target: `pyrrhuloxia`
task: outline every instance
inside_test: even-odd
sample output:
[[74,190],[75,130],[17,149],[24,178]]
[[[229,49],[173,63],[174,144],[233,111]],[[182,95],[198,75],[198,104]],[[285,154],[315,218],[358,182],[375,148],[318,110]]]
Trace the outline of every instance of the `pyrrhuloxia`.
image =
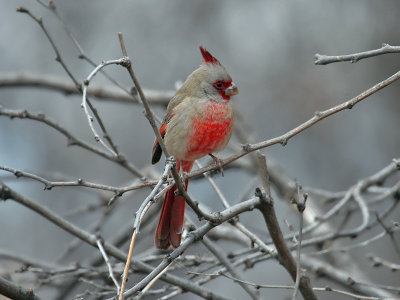
[[[163,138],[167,151],[176,158],[178,171],[185,172],[190,172],[195,160],[212,153],[222,150],[228,142],[232,132],[234,117],[232,104],[230,97],[238,93],[238,89],[225,69],[216,58],[211,55],[205,48],[199,47],[204,61],[199,68],[190,74],[182,86],[170,101],[159,132]],[[184,221],[185,201],[183,197],[175,194],[177,187],[173,186],[166,194],[155,236],[155,246],[160,249],[166,249],[171,245],[175,248],[180,245],[183,225]],[[152,153],[152,164],[157,163],[160,159],[162,150],[156,138]],[[186,180],[186,190],[189,184]]]

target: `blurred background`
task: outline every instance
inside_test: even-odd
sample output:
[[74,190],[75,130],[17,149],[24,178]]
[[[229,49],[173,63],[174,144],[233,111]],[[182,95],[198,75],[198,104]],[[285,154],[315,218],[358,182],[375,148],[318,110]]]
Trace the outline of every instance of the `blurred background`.
[[[58,12],[88,56],[97,63],[122,57],[117,33],[122,32],[136,75],[144,88],[159,90],[174,90],[176,82],[184,80],[201,62],[198,45],[206,47],[226,67],[239,89],[239,95],[234,99],[236,108],[254,134],[254,141],[261,141],[283,134],[313,116],[314,112],[329,108],[355,96],[398,71],[400,66],[398,54],[389,54],[364,60],[354,64],[347,62],[318,66],[314,64],[315,54],[339,55],[353,53],[381,47],[382,43],[400,45],[399,1],[340,0],[336,1],[210,1],[175,0],[171,1],[87,1],[55,1]],[[290,140],[285,148],[277,144],[262,151],[302,184],[334,191],[345,190],[359,180],[378,171],[399,155],[400,139],[400,84],[396,82],[347,111],[341,112],[317,124]],[[40,175],[47,178],[78,178],[110,185],[124,185],[133,180],[132,175],[119,166],[77,147],[66,147],[66,139],[54,130],[40,123],[28,120],[12,120],[2,116],[0,120],[0,164]],[[55,58],[54,52],[39,26],[28,15],[16,13],[16,6],[24,6],[37,16],[42,16],[44,24],[57,45],[65,62],[79,81],[83,81],[94,68],[77,57],[78,52],[54,15],[34,0],[0,1],[0,73],[30,73],[69,79]],[[56,260],[72,237],[27,209],[11,201],[0,202],[0,248],[44,260]],[[112,138],[126,158],[140,169],[149,165],[154,135],[140,105],[93,100]],[[80,106],[81,96],[67,96],[58,92],[35,88],[1,88],[0,105],[8,109],[26,109],[32,112],[41,112],[74,133],[78,137],[94,144],[93,136]],[[45,192],[41,184],[24,179],[15,180],[12,175],[1,171],[0,178],[20,192],[64,215],[90,203],[97,203],[101,193],[83,188],[57,188]],[[107,239],[121,224],[132,223],[135,210],[150,191],[142,190],[130,196],[123,197],[124,207],[113,212],[119,217],[110,219],[102,229]],[[219,175],[214,177],[231,204],[237,202],[252,178],[247,172],[227,171],[223,178]],[[268,267],[257,267],[249,271],[248,279],[265,284],[290,284],[290,279],[277,262],[269,262]],[[216,211],[223,208],[215,199],[215,193],[205,181],[196,181],[188,188],[195,197]],[[122,67],[112,66],[106,69],[110,75],[128,89],[132,84],[127,72]],[[375,282],[396,285],[400,278],[398,274],[375,270],[370,275]],[[69,218],[76,224],[88,229],[98,216],[95,212]],[[154,226],[139,238],[138,251],[151,247]],[[381,243],[372,250],[389,259],[396,257]],[[292,212],[285,204],[278,204],[280,219],[290,219]],[[285,299],[290,291],[264,291],[271,299]],[[70,261],[94,250],[87,246],[83,246],[69,256]],[[240,288],[232,288],[226,294],[239,299],[246,296]],[[241,143],[234,137],[229,148],[218,156],[225,157]],[[16,266],[4,260],[0,265],[0,274]],[[93,83],[112,85],[105,77],[98,74]],[[165,107],[153,106],[154,112],[162,119]],[[357,258],[361,264],[369,264],[362,251]],[[180,299],[198,299],[193,295],[182,295]],[[155,169],[158,173],[164,167],[161,162]],[[398,212],[388,220],[398,220]],[[221,284],[216,281],[211,288]]]

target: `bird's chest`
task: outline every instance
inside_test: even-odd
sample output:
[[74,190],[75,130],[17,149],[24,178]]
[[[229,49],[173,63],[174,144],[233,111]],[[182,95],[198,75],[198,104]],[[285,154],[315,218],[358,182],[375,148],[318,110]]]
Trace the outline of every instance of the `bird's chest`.
[[227,102],[208,101],[207,103],[200,106],[196,115],[192,118],[190,134],[189,134],[188,139],[187,158],[196,159],[213,152],[219,151],[226,145],[230,138],[233,124],[233,111],[231,103]]

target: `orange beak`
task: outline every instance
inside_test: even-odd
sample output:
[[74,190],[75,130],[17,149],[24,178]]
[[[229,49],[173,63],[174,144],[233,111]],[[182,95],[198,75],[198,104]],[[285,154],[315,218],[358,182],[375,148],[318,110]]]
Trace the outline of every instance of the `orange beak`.
[[226,89],[225,90],[225,94],[229,96],[232,96],[238,94],[238,89],[236,85],[232,82],[231,86]]

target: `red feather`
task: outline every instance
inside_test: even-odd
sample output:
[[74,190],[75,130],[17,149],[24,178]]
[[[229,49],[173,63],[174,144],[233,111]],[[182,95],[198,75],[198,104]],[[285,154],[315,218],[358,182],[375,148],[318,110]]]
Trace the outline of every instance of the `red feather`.
[[[171,244],[175,249],[180,245],[183,225],[184,223],[185,201],[183,197],[175,194],[177,187],[174,185],[166,194],[163,204],[155,236],[155,246],[160,249],[167,249]],[[179,172],[181,165],[184,172],[190,172],[190,171],[195,161],[177,161],[177,168]],[[187,191],[188,183],[188,179],[185,183]]]
[[204,63],[218,64],[219,66],[220,62],[217,59],[210,54],[206,49],[201,46],[200,45],[200,49],[203,59]]

